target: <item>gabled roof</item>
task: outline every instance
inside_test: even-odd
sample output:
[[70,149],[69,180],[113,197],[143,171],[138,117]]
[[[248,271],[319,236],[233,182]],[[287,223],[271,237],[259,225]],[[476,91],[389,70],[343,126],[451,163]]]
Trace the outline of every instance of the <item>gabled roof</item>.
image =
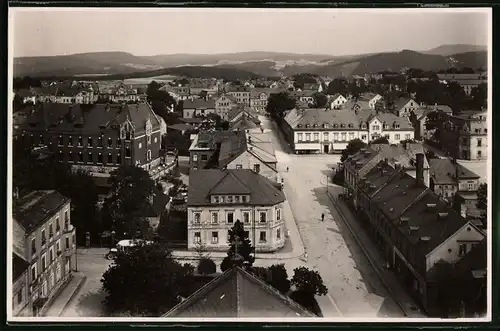
[[195,99],[191,100],[189,99],[183,101],[183,109],[215,109],[215,100],[211,99],[206,100],[204,99]]
[[223,168],[247,150],[247,145],[245,136],[244,131],[239,131],[227,138],[222,141],[219,153],[219,157],[218,161],[219,167]]
[[457,174],[459,179],[478,179],[481,177],[458,163],[453,163],[453,161],[447,158],[434,158],[429,160],[431,174],[430,174],[436,185],[437,184],[457,184]]
[[210,205],[209,194],[232,194],[237,195],[250,194],[250,205],[275,205],[282,202],[286,199],[283,193],[275,187],[273,182],[253,171],[248,169],[228,169],[224,170],[214,169],[204,169],[195,171],[190,174],[190,183],[188,191],[188,206],[203,206]]
[[255,156],[259,159],[264,163],[277,163],[274,146],[272,142],[272,139],[268,132],[251,131],[246,133],[248,150]]
[[260,317],[258,318],[275,317],[316,317],[310,313],[292,300],[282,294],[253,275],[238,267],[234,267],[215,279],[211,281],[189,297],[166,313],[163,317],[196,317],[215,318]]
[[396,100],[393,105],[394,109],[398,111],[398,110],[402,109],[405,105],[411,101],[413,101],[417,106],[417,104],[412,98],[406,97],[401,97]]
[[47,191],[34,191],[25,196],[17,202],[13,213],[15,218],[24,228],[27,234],[36,229],[39,224],[40,224],[48,218],[56,214],[70,199],[53,190],[49,190]]

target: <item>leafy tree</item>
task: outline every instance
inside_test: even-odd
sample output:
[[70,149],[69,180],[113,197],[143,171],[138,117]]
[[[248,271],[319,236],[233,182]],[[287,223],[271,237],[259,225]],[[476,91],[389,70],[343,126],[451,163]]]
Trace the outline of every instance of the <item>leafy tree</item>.
[[224,259],[221,264],[221,270],[224,272],[232,267],[235,263],[236,253],[242,258],[243,265],[248,266],[252,266],[255,259],[253,254],[254,248],[251,244],[248,234],[244,229],[243,225],[240,220],[237,220],[233,226],[228,232],[229,239],[230,245],[227,255]]
[[124,236],[133,237],[139,234],[144,235],[149,233],[149,226],[146,216],[151,207],[150,198],[153,194],[155,185],[153,180],[150,177],[147,171],[139,167],[131,166],[122,166],[112,172],[110,177],[111,187],[111,196],[106,200],[104,208],[106,212],[108,223],[116,232],[118,237]]
[[344,162],[349,156],[354,154],[356,153],[362,148],[366,147],[366,143],[359,139],[354,139],[350,141],[349,142],[345,149],[342,151],[341,162]]
[[318,92],[313,95],[314,99],[314,107],[317,108],[322,108],[326,106],[328,101],[327,96],[323,93]]
[[348,84],[347,90],[350,95],[351,93],[352,98],[356,101],[359,97],[361,93],[361,90],[357,83],[353,81]]
[[437,155],[431,150],[427,150],[425,153],[425,155],[428,160],[433,158],[437,158]]
[[292,76],[292,78],[294,81],[294,87],[297,88],[304,89],[304,85],[307,84],[313,84],[317,83],[316,77],[318,76],[308,73],[302,73]]
[[197,270],[199,274],[206,275],[212,274],[216,272],[216,266],[215,262],[211,259],[206,257],[201,259],[200,259],[198,263]]
[[279,264],[268,267],[252,267],[252,273],[265,282],[280,292],[286,294],[290,291],[291,285],[286,269],[284,264]]
[[133,316],[158,316],[166,312],[180,302],[180,298],[183,294],[183,290],[187,288],[192,279],[194,268],[188,264],[182,265],[173,259],[169,250],[162,244],[155,243],[147,245],[140,245],[126,252],[119,252],[113,263],[104,274],[101,280],[107,295],[103,302],[110,313],[127,313]]
[[487,84],[483,83],[472,89],[471,93],[472,99],[472,105],[474,109],[478,109],[485,108],[487,104]]
[[267,112],[276,119],[282,119],[285,111],[295,108],[297,102],[286,92],[279,92],[281,93],[272,94],[270,95],[266,109]]
[[344,95],[348,94],[347,93],[347,89],[348,83],[345,78],[334,78],[329,84],[327,90],[327,94],[332,95],[333,95],[337,93]]
[[389,140],[384,136],[380,136],[380,137],[370,142],[370,144],[389,144]]
[[439,141],[440,141],[441,135],[445,124],[448,120],[447,115],[444,113],[440,111],[433,111],[428,114],[426,118],[425,125],[426,130],[430,131],[434,131],[433,136],[434,140]]
[[477,190],[477,205],[476,203],[477,208],[481,210],[481,214],[480,219],[484,227],[488,226],[487,225],[487,184],[485,183],[481,183],[483,184],[480,184]]
[[321,276],[317,271],[311,270],[305,267],[294,268],[294,274],[291,280],[291,285],[293,285],[297,291],[308,294],[312,296],[317,295],[326,295],[328,292],[328,290],[324,284]]

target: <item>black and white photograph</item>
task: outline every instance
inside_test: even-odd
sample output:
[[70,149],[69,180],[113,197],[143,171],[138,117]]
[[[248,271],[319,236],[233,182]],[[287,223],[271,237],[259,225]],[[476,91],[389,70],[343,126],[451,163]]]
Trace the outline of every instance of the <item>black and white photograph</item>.
[[123,321],[151,323],[222,321],[261,322],[491,322],[492,240],[491,230],[492,126],[492,12],[490,8],[310,9],[260,8],[90,8],[10,7],[8,15],[8,79],[7,320],[14,322],[102,322]]

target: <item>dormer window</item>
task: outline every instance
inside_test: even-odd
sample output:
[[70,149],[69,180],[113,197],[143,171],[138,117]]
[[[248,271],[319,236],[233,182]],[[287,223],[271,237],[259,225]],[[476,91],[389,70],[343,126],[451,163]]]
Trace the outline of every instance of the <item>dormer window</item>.
[[349,128],[353,128],[353,124],[351,123],[349,123],[348,126]]
[[319,126],[316,124],[314,124],[313,127],[316,128]]
[[341,124],[340,126],[341,128],[345,128],[345,124]]
[[306,124],[305,127],[308,128],[309,128],[309,124]]
[[324,129],[325,128],[328,128],[330,126],[327,124],[323,124]]
[[302,127],[302,124],[298,124],[297,127],[300,128]]
[[219,203],[219,197],[218,196],[214,196],[213,200],[214,202],[215,203]]
[[335,128],[338,128],[338,124],[333,124],[334,129]]

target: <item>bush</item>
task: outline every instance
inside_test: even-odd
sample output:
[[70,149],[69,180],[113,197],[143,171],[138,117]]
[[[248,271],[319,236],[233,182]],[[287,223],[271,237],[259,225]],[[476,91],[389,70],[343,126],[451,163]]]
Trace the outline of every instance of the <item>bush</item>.
[[202,275],[207,275],[212,274],[216,272],[216,265],[214,261],[209,258],[205,258],[207,257],[200,259],[197,269],[198,273]]
[[301,291],[295,291],[290,294],[290,298],[312,313],[319,317],[323,316],[320,308],[318,303],[315,298],[308,293]]

